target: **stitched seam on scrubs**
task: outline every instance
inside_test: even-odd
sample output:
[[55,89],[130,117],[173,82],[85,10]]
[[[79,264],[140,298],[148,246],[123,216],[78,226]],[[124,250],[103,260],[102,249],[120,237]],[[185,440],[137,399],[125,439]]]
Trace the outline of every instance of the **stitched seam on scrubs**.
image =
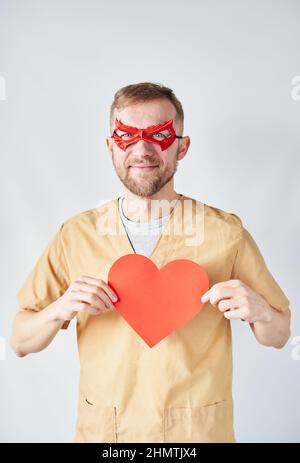
[[35,311],[39,311],[48,306],[52,301],[48,299],[43,299],[43,300],[39,302],[35,302],[35,300],[33,300],[33,302],[28,301],[30,302],[25,303],[23,309]]
[[174,250],[174,242],[173,245],[170,241],[170,239],[171,235],[173,239],[177,241],[176,236],[177,235],[172,232],[171,225],[174,226],[174,220],[176,220],[176,215],[177,210],[176,208],[179,204],[184,198],[184,195],[180,193],[178,198],[168,218],[168,219],[164,225],[162,232],[159,237],[153,249],[150,258],[154,254],[161,243],[162,241],[162,237],[165,236],[164,233],[169,230],[168,234],[169,238],[166,243],[166,249],[164,255],[162,259],[163,265],[162,263],[161,267],[165,265],[166,265],[168,257],[169,257]]
[[[176,219],[176,213],[181,214],[181,222],[184,227],[184,216],[183,214],[184,202],[186,198],[190,199],[181,193],[180,196],[177,201],[172,212],[174,215],[172,224],[170,219],[167,223],[167,226],[174,226],[173,231],[171,228],[169,229],[171,233],[168,235],[172,237],[172,242],[171,244],[171,240],[168,240],[165,253],[163,259],[163,265],[166,265],[169,261],[169,259],[172,253],[176,253],[179,245],[180,245],[180,242],[178,237],[175,232],[174,234],[175,227],[176,229],[175,221]],[[179,207],[179,202],[181,202],[182,208],[177,213],[177,209],[175,212],[175,209],[178,204]],[[194,198],[193,201],[194,203]]]
[[[59,238],[60,244],[61,246],[59,247],[60,251],[60,255],[59,257],[63,256],[63,259],[65,263],[65,265],[66,271],[67,269],[69,284],[70,282],[70,267],[65,254],[65,249],[62,237],[62,232],[65,225],[63,224],[62,224],[59,231]],[[57,272],[60,276],[62,280],[66,280],[65,279],[62,274],[58,270]],[[68,285],[68,283],[66,288],[67,290]]]
[[116,408],[114,405],[114,431],[115,439],[114,439],[116,443],[118,442],[117,435],[117,417]]
[[240,250],[240,248],[243,244],[243,227],[242,222],[240,218],[234,214],[231,214],[238,219],[239,227],[240,225],[240,235],[238,245],[237,243],[237,248],[233,264],[231,271],[230,278],[231,280],[233,277],[234,272],[235,274],[235,269],[237,262],[238,257]]

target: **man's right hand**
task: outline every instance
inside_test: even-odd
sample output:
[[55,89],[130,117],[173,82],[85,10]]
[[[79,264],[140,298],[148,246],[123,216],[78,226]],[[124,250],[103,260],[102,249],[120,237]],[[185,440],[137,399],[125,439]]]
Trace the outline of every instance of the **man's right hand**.
[[116,302],[118,298],[114,291],[103,280],[86,276],[80,276],[74,281],[73,281],[63,295],[54,302],[52,306],[55,320],[70,320],[74,318],[78,312],[82,312],[92,315],[96,315],[115,309],[113,302]]
[[52,340],[61,328],[65,320],[71,320],[79,312],[95,315],[114,309],[114,291],[102,280],[85,276],[81,276],[72,282],[64,294],[46,307],[39,311],[23,309],[18,311],[14,320],[12,333],[10,343],[13,349],[19,357],[23,357],[29,353],[41,351],[50,344]]

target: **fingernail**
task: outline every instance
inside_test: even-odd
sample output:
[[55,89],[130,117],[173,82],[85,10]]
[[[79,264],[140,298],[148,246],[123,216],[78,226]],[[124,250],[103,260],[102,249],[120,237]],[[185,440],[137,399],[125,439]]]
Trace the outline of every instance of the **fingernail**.
[[119,299],[118,298],[115,294],[112,298],[113,302],[115,302]]

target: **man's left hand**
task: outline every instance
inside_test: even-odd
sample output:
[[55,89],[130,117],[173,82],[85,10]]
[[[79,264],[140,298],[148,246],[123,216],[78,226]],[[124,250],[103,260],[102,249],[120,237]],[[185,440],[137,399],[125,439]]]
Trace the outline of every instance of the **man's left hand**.
[[214,284],[201,298],[201,302],[208,302],[219,309],[228,320],[239,319],[253,323],[259,321],[272,322],[273,313],[272,309],[265,299],[241,281],[241,280],[234,279]]

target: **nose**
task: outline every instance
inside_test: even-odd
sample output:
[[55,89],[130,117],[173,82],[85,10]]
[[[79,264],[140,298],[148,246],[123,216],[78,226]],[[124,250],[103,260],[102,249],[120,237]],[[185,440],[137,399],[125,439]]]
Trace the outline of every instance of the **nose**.
[[136,151],[137,154],[149,154],[149,152],[154,153],[155,151],[155,144],[150,142],[146,140],[141,139],[134,143],[130,145],[134,151]]

